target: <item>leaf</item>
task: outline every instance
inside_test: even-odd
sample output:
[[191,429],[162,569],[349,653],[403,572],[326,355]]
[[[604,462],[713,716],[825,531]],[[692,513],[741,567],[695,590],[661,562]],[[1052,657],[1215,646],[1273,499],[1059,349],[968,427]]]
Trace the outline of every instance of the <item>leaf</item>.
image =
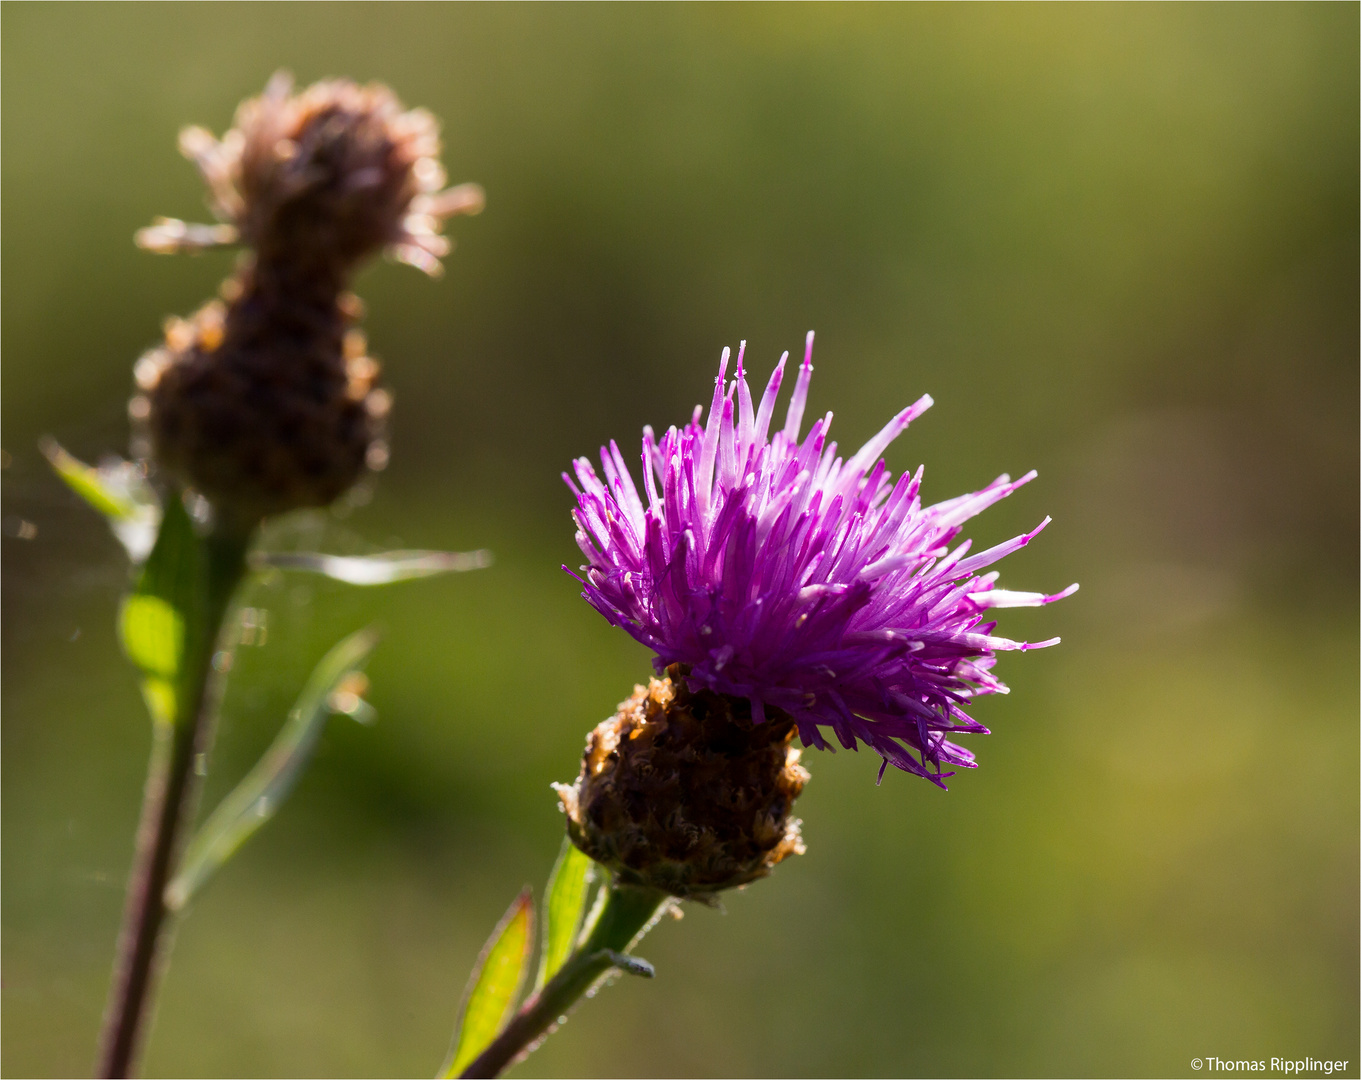
[[528,965],[533,927],[532,892],[527,886],[514,901],[490,936],[471,975],[449,1056],[439,1075],[444,1078],[458,1076],[498,1035],[509,1019]]
[[317,553],[298,553],[288,552],[268,553],[256,556],[258,563],[275,568],[316,573],[353,585],[365,586],[378,585],[454,572],[463,572],[491,566],[492,558],[490,551],[450,552],[417,550],[413,551],[395,551],[369,556],[340,556]]
[[542,953],[536,984],[536,991],[556,974],[571,954],[580,931],[590,886],[594,879],[594,862],[565,837],[560,855],[550,875],[545,903]]
[[139,468],[132,463],[118,459],[95,468],[79,461],[52,439],[46,438],[40,441],[40,448],[59,477],[78,495],[107,518],[112,530],[135,564],[143,562],[153,548],[162,514],[160,502]]
[[314,669],[277,737],[257,764],[215,810],[188,845],[179,873],[166,889],[166,905],[172,910],[180,910],[191,897],[274,813],[291,792],[311,756],[328,716],[338,711],[355,713],[356,707],[348,699],[358,700],[354,692],[347,689],[378,643],[378,633],[368,627],[349,636],[334,646]]
[[135,594],[125,600],[122,616],[122,630],[125,647],[130,659],[147,674],[172,679],[177,672],[183,652],[185,627],[180,612],[169,602],[159,596]]
[[191,643],[189,633],[205,634],[201,619],[207,603],[209,560],[207,549],[196,533],[181,500],[172,498],[163,519],[154,546],[140,574],[133,593],[124,599],[119,618],[119,633],[125,652],[143,674],[143,692],[155,721],[173,724],[183,718],[178,715],[187,652],[204,644],[196,638]]

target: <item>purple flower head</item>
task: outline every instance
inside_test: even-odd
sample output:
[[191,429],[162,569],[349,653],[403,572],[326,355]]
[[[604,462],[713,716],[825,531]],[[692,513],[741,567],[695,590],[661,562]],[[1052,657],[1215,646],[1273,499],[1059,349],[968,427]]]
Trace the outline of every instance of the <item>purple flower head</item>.
[[973,556],[967,539],[952,548],[964,522],[1034,478],[1034,471],[1012,482],[1005,474],[978,492],[923,507],[919,498],[922,470],[892,480],[880,455],[933,401],[926,395],[907,408],[847,460],[827,438],[831,412],[799,438],[812,370],[812,332],[782,429],[769,431],[788,353],[780,360],[757,407],[752,400],[739,350],[735,380],[725,381],[730,352],[723,353],[707,424],[698,405],[689,424],[657,438],[644,428],[642,497],[615,442],[601,450],[603,480],[585,457],[574,462],[578,484],[563,475],[576,496],[577,541],[586,558],[583,596],[607,618],[654,651],[658,671],[673,663],[688,665],[690,686],[748,699],[757,724],[773,706],[794,719],[804,744],[828,749],[827,728],[846,749],[867,744],[888,763],[943,785],[951,767],[974,767],[974,754],[948,740],[954,733],[988,733],[964,711],[974,696],[1008,691],[992,673],[996,652],[1049,646],[1060,639],[1025,644],[994,635],[990,608],[1043,605],[1076,591],[1076,584],[1054,595],[998,589],[996,572],[978,573],[1026,544],[1049,523]]

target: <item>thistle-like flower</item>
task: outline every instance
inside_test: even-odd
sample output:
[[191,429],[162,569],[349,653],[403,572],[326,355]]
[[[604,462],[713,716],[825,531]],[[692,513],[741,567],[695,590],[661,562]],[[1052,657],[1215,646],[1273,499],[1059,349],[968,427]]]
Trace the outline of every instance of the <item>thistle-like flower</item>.
[[345,286],[358,264],[382,250],[433,275],[451,244],[438,233],[445,216],[480,211],[484,197],[476,184],[444,190],[437,122],[425,110],[406,110],[387,87],[336,80],[317,83],[294,96],[287,74],[272,78],[263,95],[240,105],[234,127],[219,140],[200,127],[181,133],[180,149],[195,162],[209,188],[209,203],[221,224],[206,227],[163,218],[137,235],[139,244],[154,251],[171,252],[242,243],[249,253],[223,290],[223,301],[210,303],[187,320],[169,320],[163,345],[141,357],[134,372],[140,392],[129,405],[132,417],[145,431],[156,463],[221,509],[247,522],[298,507],[327,505],[353,484],[365,468],[382,469],[388,455],[383,436],[391,396],[377,385],[378,367],[355,324],[363,308]]
[[[124,648],[143,673],[143,688],[157,728],[103,1037],[99,1076],[126,1077],[135,1059],[153,996],[166,923],[225,856],[219,840],[229,833],[238,843],[272,811],[304,765],[326,711],[305,706],[310,697],[334,710],[374,644],[369,630],[347,637],[324,658],[274,746],[185,848],[228,665],[218,663],[235,593],[249,571],[248,552],[262,518],[298,508],[328,505],[367,469],[381,469],[388,455],[382,435],[391,401],[356,323],[363,307],[346,285],[360,263],[383,250],[434,275],[450,245],[437,232],[445,215],[481,209],[482,191],[474,184],[443,191],[437,123],[422,110],[405,111],[390,90],[335,79],[292,94],[290,77],[278,74],[260,97],[241,104],[234,127],[219,141],[199,127],[181,133],[181,149],[200,167],[219,224],[199,226],[164,218],[136,235],[141,247],[165,253],[241,244],[245,249],[217,299],[187,318],[167,320],[163,344],[140,357],[133,370],[138,391],[129,403],[136,456],[149,458],[171,489],[163,502],[134,498],[53,446],[48,455],[69,484],[121,525],[152,524],[154,542],[136,545],[145,561],[118,620]],[[312,568],[340,579],[370,582],[482,563],[438,552],[401,559],[392,554],[367,561],[300,555]],[[369,570],[351,575],[328,565],[362,562]],[[244,834],[239,827],[242,812],[252,819]]]
[[[592,734],[577,784],[559,790],[577,846],[623,875],[683,895],[744,883],[801,847],[787,808],[800,787],[777,769],[762,796],[752,796],[752,778],[729,778],[729,789],[766,806],[757,836],[745,822],[729,822],[742,844],[727,843],[712,827],[722,795],[707,794],[707,807],[685,799],[689,776],[730,756],[734,740],[769,728],[816,748],[830,748],[828,733],[846,749],[865,743],[888,763],[943,787],[955,768],[974,766],[974,755],[951,739],[987,731],[965,711],[973,698],[1007,690],[992,672],[997,652],[1049,646],[1059,639],[1024,644],[996,635],[993,608],[1042,605],[1075,592],[1076,584],[1054,595],[998,589],[996,572],[978,573],[1025,545],[1049,523],[973,556],[967,540],[955,544],[965,522],[1035,477],[1000,477],[984,489],[927,507],[920,501],[922,470],[892,480],[880,455],[932,402],[928,395],[902,411],[856,453],[844,460],[828,437],[830,412],[799,440],[812,371],[812,333],[782,428],[770,431],[788,354],[776,366],[758,406],[754,404],[738,353],[736,378],[726,381],[729,352],[724,350],[707,423],[697,406],[689,424],[660,437],[645,427],[642,448],[642,496],[615,442],[601,450],[603,480],[585,457],[575,464],[577,541],[588,562],[582,569],[583,596],[608,619],[654,651],[657,671],[669,677],[646,694],[665,723],[669,702],[717,702],[729,725],[717,738],[642,738],[637,694]],[[718,844],[730,855],[727,880],[694,864],[689,855]],[[645,769],[629,762],[637,743],[651,752]]]

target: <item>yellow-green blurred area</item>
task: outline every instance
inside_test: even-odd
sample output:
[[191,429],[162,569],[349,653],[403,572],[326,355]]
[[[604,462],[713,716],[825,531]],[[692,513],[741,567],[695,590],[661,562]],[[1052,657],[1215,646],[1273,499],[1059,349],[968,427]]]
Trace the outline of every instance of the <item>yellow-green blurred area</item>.
[[149,1075],[432,1075],[444,1054],[467,974],[487,933],[523,883],[541,890],[564,827],[548,783],[575,775],[585,733],[650,672],[648,653],[589,609],[560,565],[579,563],[561,470],[611,437],[634,448],[642,425],[681,423],[710,392],[721,346],[745,340],[755,378],[817,330],[812,411],[835,410],[834,436],[852,448],[924,391],[938,402],[888,453],[894,471],[923,463],[930,502],[1036,467],[1040,479],[972,524],[976,544],[996,543],[1053,514],[1051,528],[1003,567],[1004,586],[1082,592],[1045,610],[1003,613],[1003,633],[1064,644],[998,663],[1013,694],[980,702],[979,767],[941,791],[853,752],[806,755],[813,779],[799,804],[809,851],[746,890],[659,927],[640,948],[660,977],[617,984],[583,1006],[515,1075],[1189,1075],[1192,1057],[1345,1059],[1358,1069],[1358,6],[830,6],[6,5],[3,12],[3,1070],[6,1075],[84,1075],[94,1058],[151,733],[134,675],[112,633],[127,562],[102,523],[50,474],[35,445],[47,433],[85,460],[126,450],[130,367],[169,314],[186,314],[212,295],[233,256],[160,257],[135,250],[131,234],[158,214],[204,220],[202,184],[175,148],[182,124],[222,129],[275,70],[382,80],[443,119],[450,180],[485,184],[487,212],[450,223],[457,245],[439,282],[390,263],[365,271],[366,328],[393,392],[392,461],[366,506],[279,523],[273,544],[348,553],[394,548],[494,549],[491,569],[369,591],[287,574],[257,582],[244,602],[267,611],[267,641],[239,648],[204,800],[214,806],[266,747],[311,667],[342,636],[373,620],[386,631],[370,670],[376,726],[336,716],[295,795],[200,895],[179,928],[144,1068]]

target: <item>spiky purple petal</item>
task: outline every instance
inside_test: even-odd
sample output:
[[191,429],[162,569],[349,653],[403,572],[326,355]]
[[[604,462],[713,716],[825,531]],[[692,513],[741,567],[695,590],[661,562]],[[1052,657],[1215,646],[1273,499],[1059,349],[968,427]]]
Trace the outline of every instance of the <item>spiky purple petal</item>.
[[1052,595],[997,589],[997,573],[976,574],[1027,544],[1049,523],[972,556],[967,540],[952,548],[964,522],[1034,478],[1034,471],[1015,481],[1004,475],[980,491],[923,508],[920,500],[921,470],[892,481],[881,454],[933,401],[928,395],[902,411],[856,453],[844,461],[827,440],[830,412],[799,441],[812,371],[810,331],[783,428],[768,434],[788,354],[781,358],[755,411],[739,349],[735,379],[726,381],[730,351],[724,350],[706,424],[698,406],[689,424],[658,437],[645,427],[642,448],[644,484],[640,493],[615,442],[601,450],[601,476],[584,457],[574,463],[577,536],[588,564],[582,568],[583,596],[611,622],[654,651],[656,668],[686,663],[692,686],[750,700],[757,723],[771,706],[792,716],[806,745],[831,748],[822,728],[848,749],[864,743],[893,765],[941,784],[958,767],[974,768],[973,754],[947,737],[959,733],[988,733],[963,710],[974,697],[1008,690],[992,673],[996,652],[1045,647],[1060,639],[1026,644],[997,636],[985,612],[994,607],[1040,606],[1072,594],[1076,585]]

